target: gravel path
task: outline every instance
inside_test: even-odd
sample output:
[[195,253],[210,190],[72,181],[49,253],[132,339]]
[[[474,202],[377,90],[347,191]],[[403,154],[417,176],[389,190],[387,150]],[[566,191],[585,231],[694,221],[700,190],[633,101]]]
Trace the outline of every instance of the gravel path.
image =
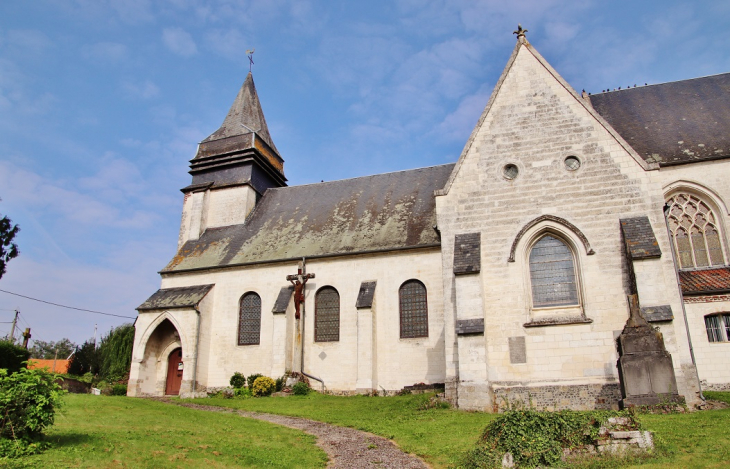
[[404,452],[388,439],[365,432],[353,429],[301,418],[254,412],[240,410],[159,399],[164,402],[176,405],[207,411],[236,413],[242,416],[265,421],[301,430],[317,437],[317,445],[323,449],[330,458],[327,468],[390,468],[394,469],[429,468],[427,464],[417,457]]

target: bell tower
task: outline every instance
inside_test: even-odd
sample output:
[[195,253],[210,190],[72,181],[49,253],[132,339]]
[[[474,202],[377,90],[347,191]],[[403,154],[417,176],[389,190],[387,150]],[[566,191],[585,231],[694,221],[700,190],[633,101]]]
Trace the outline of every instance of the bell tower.
[[271,138],[250,71],[220,128],[199,144],[197,154],[190,162],[191,185],[182,189],[185,197],[178,248],[187,241],[197,239],[207,228],[243,224],[258,200],[268,188],[287,186],[283,166],[284,162]]

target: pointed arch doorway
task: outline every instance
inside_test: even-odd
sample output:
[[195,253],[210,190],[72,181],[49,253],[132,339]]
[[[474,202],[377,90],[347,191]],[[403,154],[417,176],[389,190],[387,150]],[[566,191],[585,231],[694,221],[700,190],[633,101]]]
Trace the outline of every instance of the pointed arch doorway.
[[168,357],[167,378],[166,377],[165,395],[179,395],[182,380],[183,372],[182,348],[178,347],[171,352]]

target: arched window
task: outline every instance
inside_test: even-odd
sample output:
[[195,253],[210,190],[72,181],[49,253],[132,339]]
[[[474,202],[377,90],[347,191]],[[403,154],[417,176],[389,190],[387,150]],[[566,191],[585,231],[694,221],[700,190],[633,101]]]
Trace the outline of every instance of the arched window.
[[339,341],[340,315],[340,299],[339,294],[336,289],[330,286],[326,286],[317,291],[315,298],[315,341],[320,342]]
[[399,290],[400,316],[400,338],[407,338],[428,337],[428,320],[427,293],[425,285],[417,280],[409,280],[402,284]]
[[261,311],[261,299],[259,295],[253,292],[249,292],[242,297],[240,303],[239,316],[238,345],[258,345],[260,341]]
[[720,313],[718,314],[708,315],[704,317],[708,339],[709,342],[726,342],[730,340],[730,313]]
[[677,193],[666,202],[670,206],[667,220],[672,238],[673,245],[680,268],[705,267],[724,264],[724,258],[717,217],[706,203],[694,195],[686,193]]
[[532,246],[529,257],[530,273],[533,307],[551,307],[579,305],[578,293],[573,254],[571,250],[563,241],[556,237],[549,234],[542,237]]

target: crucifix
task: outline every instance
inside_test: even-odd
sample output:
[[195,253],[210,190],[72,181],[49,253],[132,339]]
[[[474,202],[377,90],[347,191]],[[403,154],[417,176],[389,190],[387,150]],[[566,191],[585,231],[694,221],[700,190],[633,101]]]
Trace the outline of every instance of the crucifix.
[[315,274],[306,274],[306,267],[304,258],[303,258],[299,265],[298,270],[296,275],[287,275],[286,279],[294,285],[294,295],[295,317],[296,319],[300,319],[300,311],[301,305],[304,301],[304,291],[305,285],[310,278],[315,278]]

